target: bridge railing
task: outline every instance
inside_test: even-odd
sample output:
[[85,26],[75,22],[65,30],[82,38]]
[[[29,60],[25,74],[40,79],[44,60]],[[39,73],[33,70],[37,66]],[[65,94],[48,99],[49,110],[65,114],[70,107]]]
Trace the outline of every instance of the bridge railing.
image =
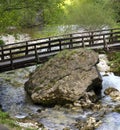
[[[60,51],[64,49],[72,49],[85,47],[92,48],[97,48],[101,47],[105,49],[106,49],[110,46],[108,45],[113,45],[116,43],[120,43],[120,29],[108,29],[104,30],[100,30],[88,32],[78,33],[69,34],[58,36],[45,38],[33,40],[26,41],[12,44],[6,45],[0,47],[0,66],[7,65],[14,66],[14,64],[22,63],[33,62],[40,62],[40,58],[43,58],[48,56],[53,55]],[[19,62],[14,62],[17,60]]]

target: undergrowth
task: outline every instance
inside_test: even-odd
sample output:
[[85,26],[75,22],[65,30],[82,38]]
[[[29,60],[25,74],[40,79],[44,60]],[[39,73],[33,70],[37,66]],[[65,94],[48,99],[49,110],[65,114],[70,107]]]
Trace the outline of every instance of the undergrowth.
[[0,124],[1,124],[7,127],[8,128],[10,129],[8,130],[36,130],[34,129],[26,128],[22,128],[18,125],[17,125],[15,120],[11,118],[10,117],[8,113],[4,112],[3,113],[0,109]]
[[120,75],[120,52],[113,52],[108,54],[108,57],[110,61],[111,72],[112,71],[118,75]]

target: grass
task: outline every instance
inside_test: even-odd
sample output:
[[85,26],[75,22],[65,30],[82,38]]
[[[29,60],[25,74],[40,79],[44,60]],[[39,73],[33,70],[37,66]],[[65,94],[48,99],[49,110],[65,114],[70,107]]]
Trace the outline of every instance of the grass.
[[24,128],[23,128],[16,124],[16,121],[14,119],[10,118],[9,114],[5,112],[2,112],[0,109],[0,124],[1,124],[7,127],[8,128],[10,129],[8,130],[34,130],[36,129]]
[[120,28],[120,23],[116,23],[112,28]]

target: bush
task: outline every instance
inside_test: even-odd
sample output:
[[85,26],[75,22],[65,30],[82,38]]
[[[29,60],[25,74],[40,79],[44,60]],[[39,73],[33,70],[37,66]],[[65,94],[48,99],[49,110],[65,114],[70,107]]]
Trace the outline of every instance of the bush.
[[110,61],[111,70],[115,73],[115,74],[120,75],[120,52],[113,52],[109,54],[108,53],[108,57]]
[[4,41],[0,39],[0,46],[5,45],[5,42]]

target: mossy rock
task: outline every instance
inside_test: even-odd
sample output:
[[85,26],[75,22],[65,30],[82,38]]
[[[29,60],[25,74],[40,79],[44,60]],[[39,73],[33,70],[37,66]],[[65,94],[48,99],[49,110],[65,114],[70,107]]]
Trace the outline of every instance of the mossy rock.
[[25,84],[25,89],[30,96],[34,103],[40,104],[48,106],[59,104],[63,105],[64,104],[71,103],[79,99],[81,96],[86,90],[88,86],[92,84],[92,81],[98,77],[97,70],[96,72],[95,66],[98,61],[98,53],[95,52],[91,50],[80,48],[82,49],[70,50],[64,50],[62,51],[52,58],[42,66],[37,68],[34,72],[35,73],[30,74],[29,79]]

